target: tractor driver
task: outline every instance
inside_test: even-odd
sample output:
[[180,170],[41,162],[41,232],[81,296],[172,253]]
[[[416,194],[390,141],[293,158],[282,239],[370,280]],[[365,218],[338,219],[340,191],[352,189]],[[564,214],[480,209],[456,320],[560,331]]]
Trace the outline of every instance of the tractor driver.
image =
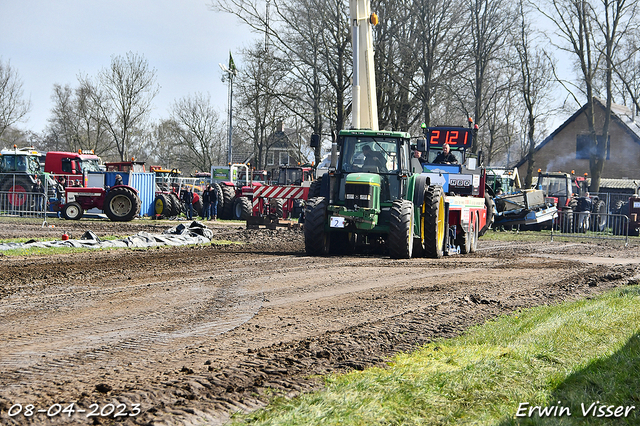
[[449,144],[445,143],[442,148],[442,152],[438,154],[434,160],[434,164],[457,164],[458,161],[454,154],[451,152]]
[[363,145],[362,151],[365,157],[363,165],[365,166],[373,166],[377,167],[379,172],[387,172],[386,163],[386,158],[381,152],[377,151],[373,151],[369,145]]

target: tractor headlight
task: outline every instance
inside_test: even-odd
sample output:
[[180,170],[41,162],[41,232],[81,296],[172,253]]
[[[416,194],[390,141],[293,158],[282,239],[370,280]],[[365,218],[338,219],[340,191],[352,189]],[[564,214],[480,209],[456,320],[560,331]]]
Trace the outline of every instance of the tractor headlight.
[[352,200],[355,199],[355,195],[353,194],[347,194],[345,195],[346,199]]

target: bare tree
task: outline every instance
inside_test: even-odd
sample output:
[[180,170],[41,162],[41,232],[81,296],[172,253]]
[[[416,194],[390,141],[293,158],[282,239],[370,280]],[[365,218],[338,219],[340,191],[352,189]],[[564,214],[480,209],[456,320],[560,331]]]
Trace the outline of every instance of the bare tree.
[[99,73],[95,85],[88,76],[79,78],[82,87],[86,88],[100,109],[101,115],[107,128],[113,139],[117,153],[122,161],[128,157],[128,151],[134,137],[144,131],[145,123],[152,106],[152,102],[160,87],[156,82],[156,69],[150,69],[147,60],[143,57],[130,52],[123,56],[113,56],[110,67],[102,69]]
[[[587,121],[590,144],[590,154],[589,163],[591,175],[590,191],[598,192],[609,140],[608,130],[610,121],[612,97],[612,81],[615,57],[618,48],[636,23],[637,2],[622,0],[581,0],[550,0],[549,11],[538,8],[545,16],[553,22],[567,46],[560,47],[573,55],[580,71],[580,84],[574,86],[586,99],[585,114]],[[597,80],[599,71],[604,73],[606,104],[604,121],[600,136],[597,131],[594,96],[598,93]],[[578,105],[583,104],[577,95],[566,82],[562,82]]]
[[211,105],[210,95],[197,94],[179,99],[171,106],[171,119],[174,125],[174,138],[187,149],[188,160],[196,170],[210,171],[212,165],[222,164],[225,157],[225,140],[221,137],[225,126],[220,120],[219,115]]
[[54,83],[53,93],[51,97],[54,104],[51,117],[46,132],[56,136],[46,139],[53,142],[57,146],[49,148],[61,150],[74,151],[79,149],[86,150],[93,150],[97,155],[108,156],[112,154],[113,142],[102,119],[97,96],[89,92],[95,89],[86,85],[73,89],[68,85],[62,86]]
[[0,140],[6,129],[10,126],[23,120],[30,110],[31,106],[30,101],[23,99],[23,84],[19,76],[17,71],[12,68],[9,60],[5,63],[0,59]]
[[[512,12],[507,1],[503,0],[465,0],[469,11],[471,35],[471,58],[474,65],[474,71],[470,80],[473,97],[473,117],[476,123],[480,124],[485,118],[485,113],[491,102],[491,97],[495,95],[495,91],[488,91],[486,85],[487,74],[493,62],[498,59],[499,53],[507,39],[507,33],[512,21]],[[478,140],[474,139],[471,150],[475,153],[479,148]],[[461,100],[465,99],[467,95],[462,95]],[[499,86],[494,84],[495,89]]]
[[459,0],[416,0],[411,3],[412,14],[420,18],[416,21],[417,30],[415,33],[418,70],[416,77],[416,105],[426,126],[431,126],[434,111],[437,115],[443,104],[443,98],[449,95],[443,91],[447,88],[449,82],[463,73],[470,64],[468,60],[466,29],[468,25],[468,19],[461,19],[461,14],[456,12],[464,7]]
[[554,77],[552,72],[553,64],[548,54],[542,49],[538,47],[539,42],[530,23],[530,13],[527,9],[524,1],[520,0],[518,4],[518,15],[519,25],[513,35],[515,49],[517,53],[517,59],[515,66],[519,75],[519,90],[526,112],[526,141],[527,173],[525,177],[525,187],[529,188],[532,184],[534,169],[534,155],[537,127],[540,120],[551,113],[550,102],[550,92],[553,87],[552,82]]

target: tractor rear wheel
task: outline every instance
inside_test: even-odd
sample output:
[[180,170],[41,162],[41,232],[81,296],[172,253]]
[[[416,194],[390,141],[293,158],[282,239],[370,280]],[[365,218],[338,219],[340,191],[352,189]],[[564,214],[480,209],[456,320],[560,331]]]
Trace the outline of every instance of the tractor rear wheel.
[[305,218],[304,229],[305,249],[307,254],[313,256],[323,256],[329,254],[330,242],[330,237],[329,233],[325,231],[325,227],[327,212],[327,200],[323,197],[317,197],[309,199],[305,207]]
[[140,198],[138,196],[132,189],[125,187],[116,187],[107,192],[104,202],[104,212],[111,221],[131,221],[140,212],[141,204]]
[[233,212],[235,193],[235,188],[230,186],[223,185],[221,186],[222,194],[222,207],[219,207],[219,215],[221,219],[233,219]]
[[169,216],[173,217],[177,216],[182,212],[183,208],[183,204],[175,193],[171,193],[170,195],[172,203],[171,204],[170,212]]
[[406,200],[395,200],[392,205],[389,225],[390,227],[389,234],[387,240],[388,249],[390,257],[396,259],[407,259],[411,258],[414,244],[412,231],[414,215],[413,202]]
[[154,202],[154,210],[156,214],[164,217],[168,217],[172,216],[171,214],[173,207],[173,198],[168,194],[160,193],[156,195]]
[[456,235],[455,244],[459,246],[461,254],[467,254],[471,252],[471,245],[473,238],[474,226],[473,222],[470,222],[468,231],[465,232],[464,230],[460,229],[461,233]]
[[199,197],[198,196],[198,200],[193,202],[193,208],[197,214],[199,216],[203,217],[203,202],[201,198]]
[[239,197],[234,200],[233,205],[233,220],[248,220],[248,218],[252,216],[252,205],[250,200],[246,197]]
[[486,214],[487,218],[485,226],[479,230],[478,235],[483,236],[486,232],[491,227],[494,222],[495,216],[495,203],[492,197],[487,193],[485,193],[485,206],[487,211]]
[[479,235],[478,222],[478,216],[474,214],[473,219],[474,219],[471,224],[472,226],[472,232],[470,232],[470,235],[471,239],[470,244],[469,253],[475,253],[477,250],[478,239]]
[[425,192],[421,222],[421,236],[424,243],[424,251],[426,257],[435,258],[440,258],[444,255],[445,225],[445,205],[442,187],[438,186],[429,186]]
[[269,202],[270,210],[271,214],[275,214],[278,218],[284,218],[284,200],[282,199],[270,199]]
[[224,201],[221,186],[217,183],[213,183],[211,187],[215,190],[217,197],[216,196],[217,202],[217,210],[216,210],[219,214],[222,210]]
[[599,200],[592,206],[591,225],[591,230],[597,232],[602,232],[606,229],[607,223],[607,209],[605,200]]
[[[17,174],[4,174],[2,177],[5,182],[2,186],[1,191],[6,194],[7,204],[7,208],[12,209],[28,210],[35,206],[35,203],[30,203],[30,198],[29,194],[32,190],[33,184],[31,178],[25,175]],[[34,204],[32,206],[28,204]]]
[[84,212],[82,208],[79,203],[75,202],[71,202],[63,206],[62,215],[65,219],[70,220],[78,220],[82,217]]

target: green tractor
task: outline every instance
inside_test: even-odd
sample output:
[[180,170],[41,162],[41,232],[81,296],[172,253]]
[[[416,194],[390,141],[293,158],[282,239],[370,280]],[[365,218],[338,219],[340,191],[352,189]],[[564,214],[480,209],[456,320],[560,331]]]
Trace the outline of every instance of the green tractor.
[[[308,200],[305,212],[304,234],[306,253],[312,255],[344,254],[365,246],[385,248],[392,258],[406,259],[416,255],[438,258],[443,255],[446,232],[445,199],[442,186],[429,184],[429,177],[418,174],[422,171],[413,158],[409,134],[404,132],[361,130],[343,130],[338,134],[333,153],[334,160],[329,172],[322,177],[320,185],[320,196]],[[340,156],[335,154],[339,148]]]

